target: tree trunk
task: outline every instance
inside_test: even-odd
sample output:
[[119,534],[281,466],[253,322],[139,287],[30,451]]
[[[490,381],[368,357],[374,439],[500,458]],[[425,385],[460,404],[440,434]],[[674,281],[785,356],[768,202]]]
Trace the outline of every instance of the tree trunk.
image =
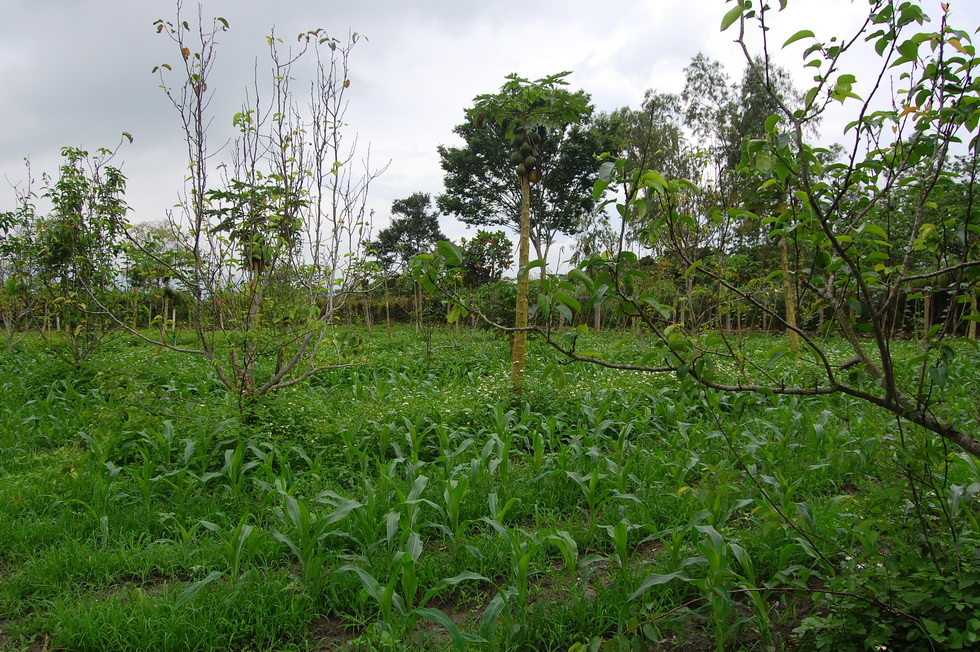
[[387,277],[385,277],[384,284],[385,312],[387,336],[389,340],[392,338],[390,307],[390,296],[387,283]]
[[[978,339],[978,322],[974,319],[969,322],[968,331],[968,337],[975,340]],[[978,313],[978,297],[977,292],[975,289],[971,294],[971,316],[976,317]]]
[[928,290],[924,292],[923,307],[923,338],[927,335],[932,326],[932,295]]
[[797,331],[798,327],[796,295],[794,284],[790,271],[788,243],[786,237],[780,237],[779,243],[780,257],[783,276],[783,290],[784,296],[786,329],[789,339],[791,348],[797,361],[800,361],[800,339]]
[[[522,269],[528,264],[529,254],[530,212],[530,182],[528,176],[521,176],[521,183],[522,198],[521,203],[521,224],[519,244],[519,253],[518,270]],[[519,330],[514,332],[512,351],[512,365],[510,377],[513,384],[521,384],[523,380],[526,360],[527,340],[527,330]],[[529,290],[529,276],[526,272],[518,281],[516,304],[516,312],[515,327],[519,329],[527,328],[528,322]]]
[[[241,383],[240,388],[241,395],[247,401],[256,398],[254,394],[256,387],[255,377],[256,371],[256,363],[258,343],[254,339],[257,335],[265,287],[262,279],[255,276],[250,283],[250,293],[249,302],[244,329],[245,336],[242,353],[242,365],[238,375]],[[168,314],[164,313],[163,318],[165,323]]]

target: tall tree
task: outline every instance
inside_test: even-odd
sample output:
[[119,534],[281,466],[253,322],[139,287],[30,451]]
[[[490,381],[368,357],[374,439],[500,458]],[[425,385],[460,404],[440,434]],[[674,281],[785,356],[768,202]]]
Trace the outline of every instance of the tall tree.
[[504,231],[492,231],[479,230],[474,237],[461,239],[461,248],[463,255],[464,284],[468,287],[474,287],[498,281],[502,278],[504,272],[511,267],[513,246]]
[[[583,107],[581,113],[568,120],[537,124],[539,139],[535,145],[541,173],[540,183],[532,184],[529,197],[532,221],[528,237],[538,259],[546,260],[558,234],[574,235],[584,228],[596,205],[591,195],[591,188],[598,166],[594,156],[618,148],[612,125],[607,116],[593,116],[589,96],[581,91],[574,93],[555,87],[556,96],[564,103],[580,103]],[[520,232],[522,187],[513,170],[518,161],[507,137],[513,125],[487,116],[486,120],[470,119],[454,128],[454,132],[465,141],[462,147],[439,146],[438,150],[443,170],[446,191],[436,199],[441,212],[457,217],[463,223],[478,227],[501,226]]]
[[[438,241],[447,239],[440,229],[437,212],[431,210],[431,198],[429,194],[418,192],[406,198],[393,201],[391,211],[393,216],[390,224],[379,232],[377,239],[367,245],[367,249],[376,256],[383,275],[382,281],[384,286],[387,321],[390,333],[389,284],[390,276],[408,271],[412,260],[417,255],[431,252]],[[413,279],[412,286],[416,330],[422,329],[422,304],[421,287]]]
[[41,279],[39,241],[40,218],[37,214],[35,205],[36,197],[33,187],[34,181],[31,175],[31,166],[27,162],[27,178],[23,185],[15,185],[16,209],[0,213],[0,319],[5,337],[8,352],[12,350],[15,344],[25,337],[36,308],[40,302],[40,283]]
[[[515,171],[520,190],[519,269],[515,327],[512,345],[511,381],[517,385],[523,382],[527,341],[529,280],[528,275],[529,245],[532,235],[531,204],[531,184],[542,184],[544,179],[550,179],[550,171],[545,158],[550,142],[555,145],[555,153],[564,133],[592,112],[585,93],[569,93],[561,88],[569,71],[532,81],[512,74],[498,93],[478,96],[467,114],[478,129],[489,124],[504,152],[509,151],[509,164],[493,172],[505,179],[509,169]],[[538,235],[552,233],[558,228],[553,215],[547,212],[534,222],[539,225]],[[575,166],[563,167],[556,156],[552,162],[558,176],[576,171],[586,180],[591,176]],[[571,197],[575,194],[568,188],[555,188],[554,197]],[[536,249],[543,266],[547,256],[547,247],[542,252],[537,244]],[[583,199],[586,203],[594,201],[590,193]],[[481,200],[500,201],[484,195]],[[491,168],[484,172],[491,175]],[[515,216],[510,214],[511,224]]]
[[44,195],[52,204],[52,213],[39,221],[36,243],[42,294],[45,301],[52,305],[66,328],[65,346],[53,349],[71,364],[77,367],[102,343],[112,322],[103,307],[118,286],[118,258],[122,249],[123,226],[128,208],[124,198],[126,180],[120,169],[110,164],[115,151],[102,148],[93,155],[78,148],[66,147],[61,150],[64,159],[56,180],[45,175]]
[[369,248],[373,250],[383,270],[389,273],[395,270],[406,270],[416,255],[429,252],[434,249],[436,242],[447,239],[440,229],[438,213],[431,209],[432,202],[429,194],[417,192],[404,199],[395,200],[391,206],[392,219],[390,224],[379,232],[377,238],[370,243]]

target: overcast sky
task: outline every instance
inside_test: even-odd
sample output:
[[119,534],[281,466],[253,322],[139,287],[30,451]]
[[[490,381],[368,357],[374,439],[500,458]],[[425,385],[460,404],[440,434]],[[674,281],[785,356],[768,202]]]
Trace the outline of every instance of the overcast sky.
[[[681,92],[684,68],[699,51],[725,63],[732,78],[740,76],[744,60],[732,41],[735,32],[719,33],[720,20],[728,7],[723,0],[630,0],[608,4],[583,0],[537,0],[533,2],[448,0],[303,0],[260,1],[203,0],[203,15],[226,17],[232,29],[222,35],[212,83],[215,93],[212,144],[232,137],[231,117],[238,109],[258,57],[260,68],[266,61],[265,37],[273,27],[287,42],[300,32],[319,27],[343,40],[351,30],[365,36],[353,50],[348,123],[364,145],[370,142],[373,162],[392,161],[388,171],[374,184],[369,204],[376,212],[375,231],[386,224],[392,201],[418,191],[437,195],[443,190],[436,146],[459,144],[452,132],[476,94],[496,92],[509,72],[533,79],[571,69],[570,88],[589,92],[598,111],[640,106],[645,91]],[[9,185],[25,178],[23,158],[30,157],[35,174],[57,171],[60,147],[75,146],[90,150],[118,145],[123,130],[133,135],[135,142],[122,145],[118,160],[129,180],[127,197],[136,220],[159,220],[176,201],[186,165],[178,117],[158,86],[153,66],[177,60],[173,43],[153,30],[154,19],[173,20],[176,4],[169,0],[0,0],[0,210],[13,208],[14,194]],[[774,40],[780,44],[788,35],[806,27],[824,38],[841,34],[859,18],[868,0],[794,0],[774,25]],[[980,0],[950,0],[955,22],[972,33],[980,23]],[[799,85],[804,86],[799,44],[784,51],[784,64],[796,73]],[[454,238],[466,233],[461,225],[443,217],[443,229]],[[922,0],[932,18],[939,20],[938,1]],[[842,121],[825,121],[824,132],[840,131]],[[186,2],[184,16],[194,18],[197,4]]]

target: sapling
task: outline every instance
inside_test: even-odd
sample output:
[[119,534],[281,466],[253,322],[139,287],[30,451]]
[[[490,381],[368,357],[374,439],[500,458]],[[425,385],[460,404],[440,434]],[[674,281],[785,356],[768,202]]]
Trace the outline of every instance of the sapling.
[[529,592],[529,579],[532,573],[531,563],[540,552],[542,548],[542,540],[534,534],[524,532],[518,529],[505,527],[500,521],[484,517],[480,520],[489,525],[502,536],[506,544],[511,570],[512,586],[516,592],[518,610],[522,611],[525,607]]
[[626,568],[629,564],[629,552],[628,545],[630,532],[640,529],[640,526],[632,524],[628,519],[623,518],[617,523],[613,525],[605,525],[599,526],[605,531],[612,541],[616,556],[615,558],[618,565],[622,568]]
[[[484,637],[460,632],[458,627],[445,613],[438,609],[426,607],[427,603],[443,589],[468,581],[491,581],[484,576],[470,572],[464,572],[450,578],[442,579],[416,602],[416,597],[420,588],[418,582],[418,560],[423,550],[421,538],[417,532],[406,530],[403,545],[393,556],[393,571],[384,585],[366,569],[354,564],[342,565],[336,572],[354,572],[365,591],[378,604],[382,625],[401,635],[403,640],[414,641],[417,623],[420,617],[445,628],[452,638],[456,649],[464,649],[467,643],[487,643]],[[487,613],[492,614],[491,627],[499,611],[491,612],[489,607]],[[485,616],[482,630],[488,629]],[[399,585],[402,591],[401,595],[395,590]]]
[[281,519],[293,536],[273,529],[273,536],[288,547],[294,554],[299,562],[303,580],[309,582],[314,580],[328,556],[320,550],[321,541],[337,529],[332,527],[361,505],[357,500],[341,500],[334,506],[334,510],[325,516],[314,518],[305,503],[282,490],[280,494],[282,502]]
[[222,552],[228,566],[229,576],[232,583],[236,582],[241,574],[241,565],[249,551],[249,546],[254,531],[254,526],[246,522],[251,518],[251,513],[245,512],[233,528],[224,528],[212,522],[204,520],[199,521],[201,526],[215,533],[221,542]]

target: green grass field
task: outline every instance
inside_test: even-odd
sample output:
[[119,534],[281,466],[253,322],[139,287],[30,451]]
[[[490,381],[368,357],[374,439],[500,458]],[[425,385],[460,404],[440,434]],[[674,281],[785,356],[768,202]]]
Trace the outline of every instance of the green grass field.
[[[482,332],[436,332],[433,356],[412,329],[398,329],[390,340],[380,329],[363,338],[357,366],[331,370],[240,411],[201,359],[157,350],[132,338],[117,338],[77,371],[38,345],[0,355],[0,649],[67,650],[400,650],[411,649],[566,650],[973,649],[980,638],[980,556],[977,521],[980,478],[977,462],[868,406],[844,397],[811,398],[707,393],[672,376],[617,372],[581,364],[557,367],[554,353],[532,341],[526,387],[515,393],[508,381],[507,341]],[[963,346],[941,405],[976,434],[980,372],[975,351]],[[643,354],[644,343],[611,335],[593,335],[595,349],[627,361]],[[786,374],[808,373],[782,358]],[[760,356],[772,342],[758,337]]]

